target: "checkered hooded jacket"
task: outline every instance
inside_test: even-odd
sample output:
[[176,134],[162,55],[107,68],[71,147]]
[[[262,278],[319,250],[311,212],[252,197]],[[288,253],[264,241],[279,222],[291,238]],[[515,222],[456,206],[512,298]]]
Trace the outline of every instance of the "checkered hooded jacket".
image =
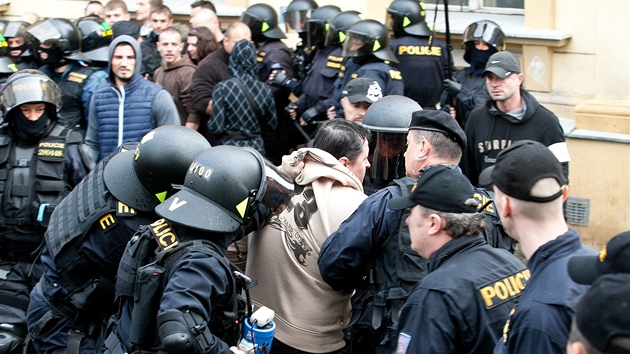
[[[277,123],[277,119],[273,94],[266,84],[257,80],[254,71],[256,60],[255,47],[250,41],[242,40],[235,44],[230,56],[228,70],[232,78],[218,84],[213,91],[213,105],[208,125],[209,131],[217,135],[219,144],[253,148],[265,155],[264,144],[261,132],[265,129],[274,129]],[[247,90],[251,98],[249,99],[243,89]],[[237,81],[243,84],[239,85]]]

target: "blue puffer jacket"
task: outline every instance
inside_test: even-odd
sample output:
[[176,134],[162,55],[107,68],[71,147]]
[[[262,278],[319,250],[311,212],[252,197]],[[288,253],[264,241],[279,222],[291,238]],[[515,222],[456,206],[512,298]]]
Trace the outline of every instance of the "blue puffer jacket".
[[[121,42],[127,43],[132,46],[136,55],[136,62],[135,71],[129,83],[121,86],[120,90],[111,85],[101,87],[94,96],[94,105],[99,123],[98,137],[100,146],[100,153],[99,160],[115,151],[122,141],[139,141],[147,132],[156,127],[152,112],[156,95],[163,88],[142,78],[140,71],[142,60],[142,54],[136,41],[127,36],[120,36],[114,40],[110,46],[110,58],[112,57],[114,48]],[[111,68],[109,68],[110,76],[110,81],[113,81]],[[122,138],[119,143],[119,132]]]

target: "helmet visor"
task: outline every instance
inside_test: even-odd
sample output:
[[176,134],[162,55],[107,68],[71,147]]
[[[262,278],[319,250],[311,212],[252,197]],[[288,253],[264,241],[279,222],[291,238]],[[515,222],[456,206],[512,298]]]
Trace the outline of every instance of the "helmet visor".
[[398,133],[374,132],[376,136],[370,143],[370,152],[369,160],[371,165],[368,174],[373,183],[378,184],[400,178],[405,176],[405,171],[404,154],[406,139],[406,134]]
[[52,104],[59,108],[61,102],[61,95],[59,90],[56,85],[50,80],[46,78],[41,78],[34,75],[29,77],[24,77],[9,83],[5,86],[0,95],[0,102],[7,112],[20,105],[25,103],[38,102],[43,102]]
[[240,21],[252,29],[255,29],[261,31],[263,30],[260,28],[263,21],[257,16],[251,14],[246,12],[244,12],[241,16]]
[[481,22],[474,23],[467,27],[463,35],[463,43],[478,40],[482,40],[488,44],[500,50],[504,50],[505,41],[505,37],[501,29],[495,23],[488,21],[479,21]]
[[342,44],[345,42],[346,36],[344,32],[334,29],[330,24],[326,24],[325,29],[326,29],[326,33],[325,46],[332,46],[340,44]]
[[3,31],[3,35],[7,38],[20,37],[24,37],[24,30],[26,29],[26,25],[24,23],[12,21],[10,23],[9,21]]
[[288,11],[283,14],[284,19],[287,33],[296,32],[300,33],[306,31],[307,23],[310,16],[311,10],[304,10],[302,11]]
[[364,34],[348,31],[346,40],[345,41],[342,52],[342,56],[347,57],[361,57],[366,56],[380,49],[381,49],[380,43],[371,38]]
[[49,19],[44,19],[46,20],[39,21],[27,28],[26,30],[29,34],[33,36],[35,40],[39,43],[48,42],[54,43],[62,38],[62,34],[58,31],[54,23]]
[[327,33],[325,30],[325,24],[320,22],[313,22],[309,21],[307,24],[307,46],[310,47],[315,46],[319,44],[324,44]]

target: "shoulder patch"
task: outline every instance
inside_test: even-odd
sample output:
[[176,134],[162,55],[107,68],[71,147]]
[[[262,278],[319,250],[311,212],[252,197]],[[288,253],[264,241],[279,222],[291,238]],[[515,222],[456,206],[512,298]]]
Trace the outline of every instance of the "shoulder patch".
[[41,141],[38,146],[38,157],[46,157],[63,158],[64,156],[65,143],[58,141]]
[[98,221],[101,228],[104,232],[107,232],[117,224],[116,220],[113,214],[112,213],[108,213],[100,218],[99,219]]
[[503,278],[482,286],[478,289],[486,309],[490,309],[511,300],[519,297],[525,288],[527,281],[531,276],[529,268],[524,270],[517,272]]
[[132,208],[125,204],[119,201],[117,201],[116,214],[118,216],[125,217],[129,217],[134,216],[137,214],[134,208]]
[[499,217],[494,204],[492,196],[488,192],[481,189],[475,188],[473,197],[478,201],[480,206],[485,206],[483,212],[493,217],[497,218]]
[[401,332],[398,337],[397,344],[396,354],[406,354],[409,345],[411,340],[411,336],[407,334]]
[[170,250],[179,244],[179,240],[177,236],[172,228],[165,219],[160,219],[149,225],[149,229],[152,235],[153,235],[162,251],[168,251]]

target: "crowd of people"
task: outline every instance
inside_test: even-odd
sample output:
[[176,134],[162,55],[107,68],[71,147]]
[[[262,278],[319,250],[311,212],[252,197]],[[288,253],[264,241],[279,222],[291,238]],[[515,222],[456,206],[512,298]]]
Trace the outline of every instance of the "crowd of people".
[[[462,45],[468,66],[455,71],[447,44],[435,38],[421,1],[395,0],[386,8],[386,24],[334,5],[319,6],[314,0],[292,0],[283,14],[285,32],[275,8],[262,2],[249,6],[236,21],[222,28],[215,5],[207,0],[192,2],[189,23],[175,23],[172,11],[160,0],[137,0],[133,19],[124,0],[88,1],[81,19],[41,18],[29,11],[19,20],[0,20],[0,281],[0,353],[275,353],[279,354],[420,353],[630,353],[630,231],[614,236],[600,253],[581,243],[579,234],[565,223],[563,204],[569,194],[569,153],[559,119],[522,86],[524,78],[518,56],[505,50],[507,38],[499,24],[488,20],[473,21],[463,33]],[[239,344],[254,310],[265,307],[273,309],[274,340],[248,349]],[[283,42],[288,32],[297,32],[301,42],[292,50]]]

